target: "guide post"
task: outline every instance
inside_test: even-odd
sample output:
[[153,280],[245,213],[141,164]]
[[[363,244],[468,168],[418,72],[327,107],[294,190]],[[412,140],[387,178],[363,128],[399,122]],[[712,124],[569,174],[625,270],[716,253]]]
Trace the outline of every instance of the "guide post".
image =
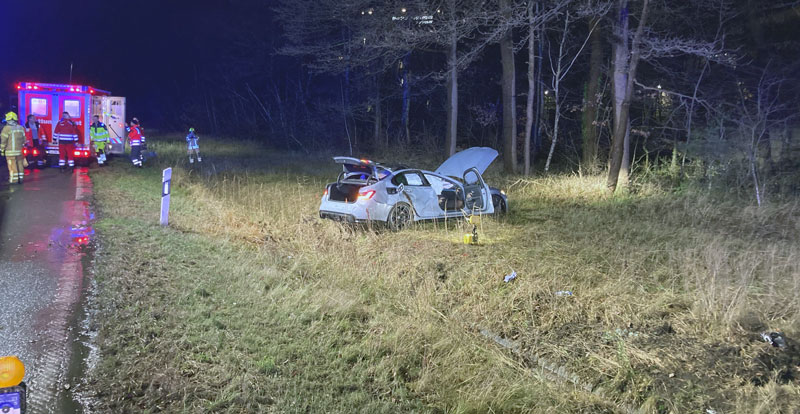
[[162,177],[162,190],[161,207],[160,222],[161,226],[168,226],[168,219],[170,199],[171,185],[171,179],[172,169],[168,168],[163,170]]

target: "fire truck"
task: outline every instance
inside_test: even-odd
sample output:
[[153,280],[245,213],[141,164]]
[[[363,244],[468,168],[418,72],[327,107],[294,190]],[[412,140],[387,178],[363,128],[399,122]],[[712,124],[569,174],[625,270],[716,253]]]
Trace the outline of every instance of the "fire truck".
[[50,165],[56,165],[59,152],[57,140],[53,139],[53,129],[60,119],[62,113],[67,112],[79,128],[79,139],[75,146],[74,156],[77,162],[89,163],[95,156],[89,131],[93,116],[98,115],[109,131],[110,141],[106,148],[107,154],[124,154],[126,132],[125,123],[125,97],[111,96],[111,92],[84,85],[54,84],[48,83],[23,82],[17,84],[19,115],[20,123],[24,124],[29,114],[34,114],[46,136],[46,147],[47,157]]

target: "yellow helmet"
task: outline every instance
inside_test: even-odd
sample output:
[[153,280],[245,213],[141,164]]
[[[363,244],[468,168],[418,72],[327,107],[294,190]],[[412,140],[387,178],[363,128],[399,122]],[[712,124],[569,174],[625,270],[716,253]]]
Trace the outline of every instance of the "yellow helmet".
[[5,120],[8,121],[12,121],[10,120],[17,121],[18,121],[18,118],[16,113],[12,112],[8,112],[5,116]]

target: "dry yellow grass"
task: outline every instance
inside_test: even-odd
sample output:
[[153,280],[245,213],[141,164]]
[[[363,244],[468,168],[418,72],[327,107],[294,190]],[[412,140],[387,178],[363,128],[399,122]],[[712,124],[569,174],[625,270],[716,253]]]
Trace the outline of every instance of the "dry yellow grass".
[[[633,196],[610,198],[604,192],[603,177],[558,176],[535,179],[494,177],[510,194],[512,214],[501,220],[488,219],[481,226],[481,246],[465,246],[459,242],[469,226],[462,222],[423,224],[401,233],[351,228],[317,218],[321,189],[336,173],[324,158],[268,153],[243,160],[238,167],[233,156],[246,148],[234,144],[203,147],[208,163],[193,171],[179,166],[173,172],[174,193],[170,237],[196,237],[225,245],[233,251],[214,262],[231,273],[225,300],[252,303],[274,301],[273,313],[302,308],[296,318],[276,325],[311,324],[319,335],[357,336],[361,354],[343,355],[367,378],[383,378],[377,383],[398,384],[428,410],[447,412],[569,412],[622,411],[626,406],[643,407],[644,412],[755,412],[777,407],[787,412],[798,409],[797,359],[788,352],[771,348],[757,338],[762,329],[783,329],[789,338],[800,336],[800,262],[797,257],[800,210],[795,202],[754,209],[736,200],[722,201],[701,195],[674,195],[651,189]],[[158,191],[157,174],[115,168],[97,173],[100,215],[137,220],[146,232],[160,232],[154,225]],[[547,380],[525,355],[540,357],[597,388],[593,394]],[[163,164],[179,164],[179,144],[155,142]],[[483,329],[519,343],[522,353],[516,356],[479,333]],[[520,277],[506,285],[501,278],[515,269]],[[110,238],[126,227],[118,224],[105,230]],[[570,298],[553,295],[561,289],[575,292]],[[156,188],[152,196],[139,195],[148,185]],[[135,209],[123,201],[137,196]],[[313,343],[314,338],[295,338],[300,343]],[[271,315],[252,315],[255,323]],[[311,410],[326,411],[322,401]],[[233,368],[254,376],[246,367]]]

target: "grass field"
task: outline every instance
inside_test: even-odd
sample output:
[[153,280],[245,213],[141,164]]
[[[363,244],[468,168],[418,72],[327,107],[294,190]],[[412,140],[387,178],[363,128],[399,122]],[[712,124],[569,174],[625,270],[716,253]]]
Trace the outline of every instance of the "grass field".
[[[97,210],[96,315],[100,361],[87,380],[97,412],[310,412],[367,413],[426,412],[459,413],[510,412],[763,412],[800,412],[800,350],[792,338],[800,338],[800,205],[792,200],[757,208],[744,199],[689,191],[670,193],[652,186],[625,197],[607,197],[601,177],[555,176],[527,179],[489,175],[489,182],[508,191],[511,213],[502,219],[485,219],[480,227],[481,246],[464,246],[459,240],[471,228],[463,221],[423,224],[399,233],[350,227],[318,219],[317,210],[324,185],[336,176],[336,166],[325,156],[269,152],[241,142],[203,141],[204,164],[189,168],[180,138],[166,137],[149,142],[160,156],[138,171],[118,159],[110,167],[92,170]],[[174,166],[171,227],[158,227],[161,167]],[[766,330],[781,330],[789,340],[787,349],[772,348],[758,336]],[[502,278],[512,270],[519,276],[509,284]],[[556,296],[561,289],[574,292],[572,296]],[[434,167],[434,160],[420,160],[423,166]]]

